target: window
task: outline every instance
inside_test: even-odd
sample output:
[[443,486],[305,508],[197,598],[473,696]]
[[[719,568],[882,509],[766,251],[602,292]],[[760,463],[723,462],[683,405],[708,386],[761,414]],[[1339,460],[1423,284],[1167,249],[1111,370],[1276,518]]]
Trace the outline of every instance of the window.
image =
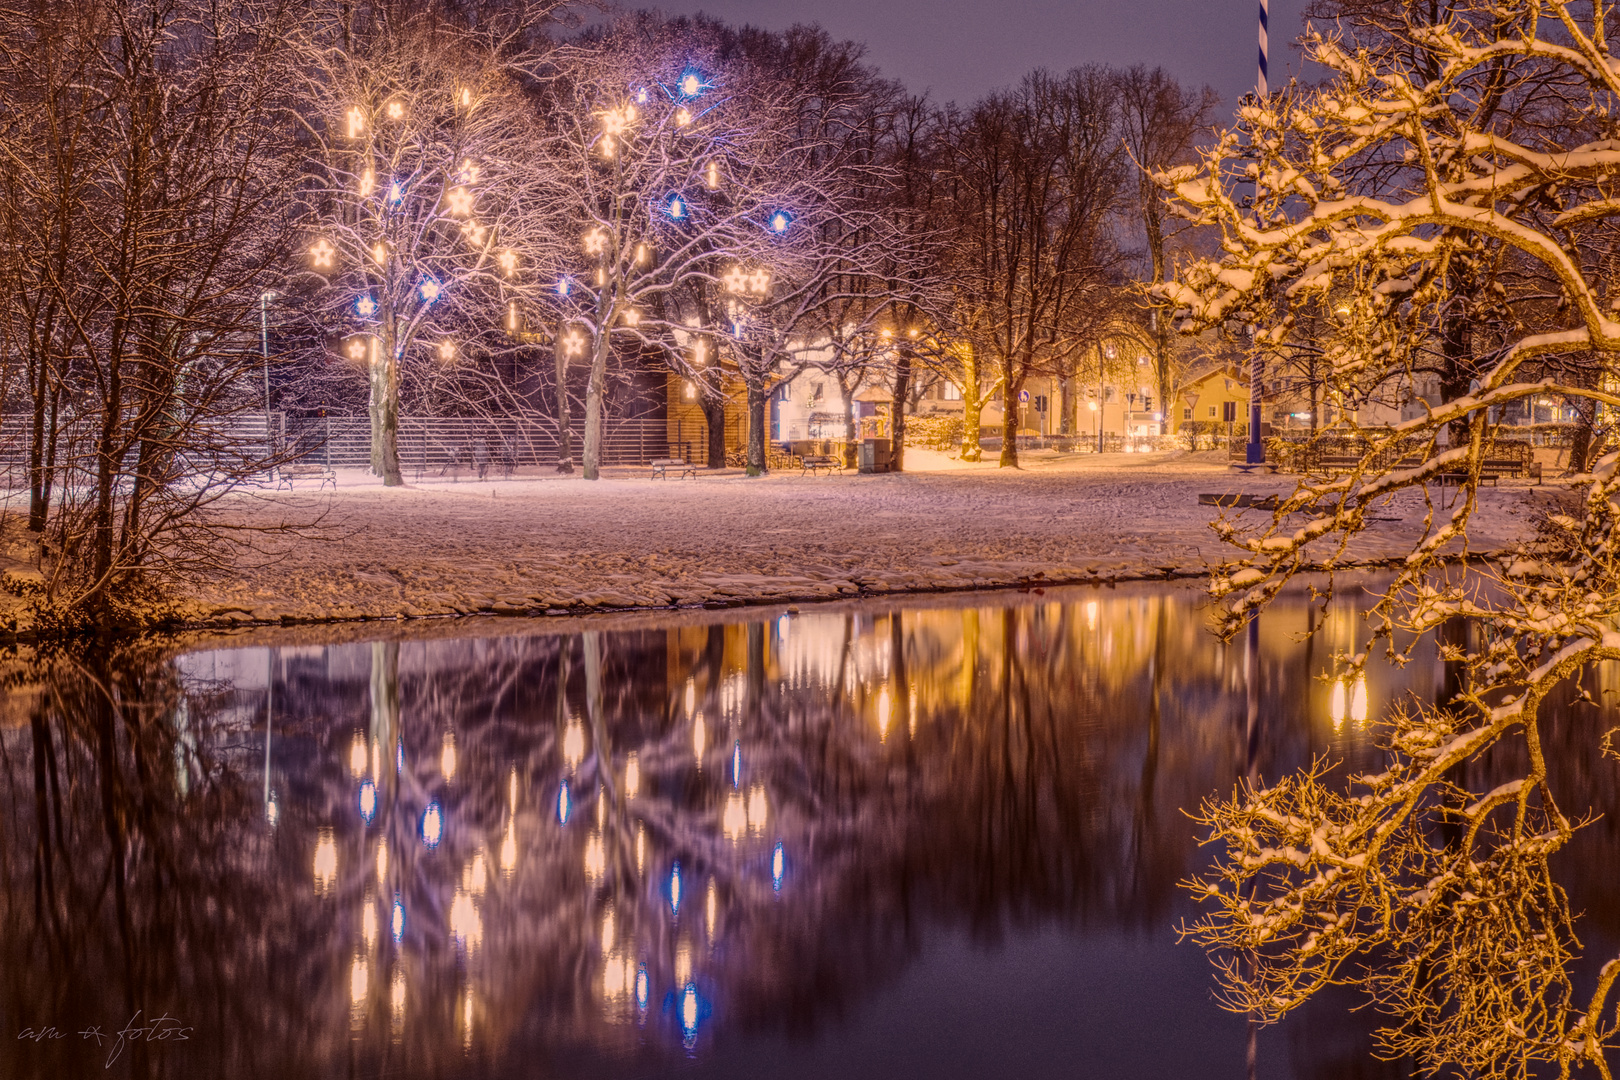
[[947,401],[958,401],[963,400],[963,396],[960,386],[949,380],[944,380],[941,385],[940,399]]
[[1190,407],[1185,407],[1183,411],[1183,419],[1189,421],[1193,419],[1193,409]]
[[1215,406],[1211,405],[1208,409],[1208,413],[1209,417],[1213,419],[1217,416],[1217,410]]

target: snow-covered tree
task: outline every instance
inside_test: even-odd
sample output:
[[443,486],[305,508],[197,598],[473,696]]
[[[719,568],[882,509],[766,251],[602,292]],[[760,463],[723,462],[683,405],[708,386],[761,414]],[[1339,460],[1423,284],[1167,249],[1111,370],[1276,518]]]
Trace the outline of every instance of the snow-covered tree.
[[[1474,650],[1444,646],[1468,674],[1456,699],[1435,709],[1403,708],[1386,720],[1390,768],[1343,787],[1318,770],[1247,788],[1206,808],[1206,822],[1228,851],[1215,873],[1195,886],[1214,911],[1190,930],[1207,945],[1239,950],[1221,976],[1232,1006],[1274,1020],[1329,983],[1358,983],[1395,1021],[1379,1032],[1386,1049],[1434,1070],[1455,1062],[1476,1076],[1521,1076],[1545,1062],[1564,1075],[1582,1066],[1606,1077],[1618,1027],[1611,1001],[1620,959],[1579,989],[1571,974],[1575,921],[1548,864],[1580,822],[1548,785],[1540,708],[1555,687],[1595,664],[1620,658],[1615,532],[1620,525],[1620,457],[1603,455],[1520,551],[1467,577],[1441,568],[1467,546],[1484,462],[1497,451],[1502,407],[1545,393],[1620,405],[1611,389],[1620,342],[1611,277],[1620,157],[1614,141],[1620,70],[1609,44],[1614,19],[1607,6],[1521,0],[1503,4],[1450,4],[1435,22],[1389,5],[1353,5],[1391,18],[1407,48],[1307,35],[1310,56],[1335,74],[1320,90],[1294,89],[1241,110],[1250,140],[1229,132],[1194,166],[1167,173],[1180,212],[1220,230],[1223,257],[1186,266],[1167,292],[1194,324],[1252,323],[1261,348],[1288,347],[1302,330],[1301,313],[1328,308],[1334,325],[1321,336],[1332,391],[1349,401],[1444,359],[1442,389],[1417,418],[1376,433],[1339,423],[1371,444],[1360,466],[1341,476],[1304,479],[1266,526],[1221,529],[1244,555],[1216,580],[1234,629],[1303,567],[1335,563],[1379,503],[1413,488],[1431,509],[1423,532],[1376,603],[1369,646],[1381,640],[1401,660],[1416,636],[1468,619],[1477,625]],[[1520,756],[1524,777],[1486,792],[1469,785],[1468,765],[1488,754]],[[1462,483],[1453,500],[1434,501],[1431,485],[1444,474]],[[1557,378],[1574,357],[1597,369],[1590,379]]]
[[[336,348],[369,378],[373,471],[389,485],[402,484],[397,441],[402,365],[453,360],[458,351],[457,333],[469,323],[497,325],[508,316],[507,284],[547,241],[526,231],[522,205],[545,197],[536,115],[524,77],[532,22],[499,19],[467,25],[452,12],[385,5],[362,14],[343,9],[319,10],[293,43],[297,122],[309,154],[299,194],[308,240],[305,269],[320,281],[309,314],[338,337]],[[543,5],[529,14],[542,19]]]

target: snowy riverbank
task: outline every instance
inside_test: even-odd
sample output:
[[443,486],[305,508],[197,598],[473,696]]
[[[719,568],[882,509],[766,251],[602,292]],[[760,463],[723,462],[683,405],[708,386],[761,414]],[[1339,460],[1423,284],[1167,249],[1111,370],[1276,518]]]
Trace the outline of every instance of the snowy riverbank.
[[[549,476],[490,481],[442,480],[388,490],[360,472],[340,474],[338,489],[245,493],[228,499],[224,512],[241,522],[268,522],[325,513],[323,536],[287,542],[274,558],[196,587],[187,606],[189,619],[202,624],[410,617],[482,612],[513,615],[562,611],[820,600],[848,596],[1199,575],[1228,555],[1208,526],[1217,511],[1196,501],[1200,492],[1282,492],[1292,487],[1292,477],[1242,477],[1206,455],[1028,455],[1024,470],[1002,470],[911,450],[906,475],[802,477],[795,472],[751,480],[731,471],[678,481],[646,480],[646,470],[614,469],[600,482]],[[1529,519],[1528,488],[1510,482],[1484,491],[1470,546],[1475,553],[1499,549],[1521,534]],[[1424,509],[1419,492],[1403,493],[1348,553],[1352,562],[1387,559],[1408,550],[1421,528]]]

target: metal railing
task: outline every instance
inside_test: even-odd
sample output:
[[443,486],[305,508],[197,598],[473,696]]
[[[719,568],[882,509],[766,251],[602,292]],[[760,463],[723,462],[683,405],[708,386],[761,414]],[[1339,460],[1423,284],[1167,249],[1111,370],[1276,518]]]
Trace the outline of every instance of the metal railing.
[[[402,469],[419,473],[488,466],[496,468],[549,467],[558,463],[558,425],[547,421],[518,418],[439,418],[406,416],[399,419],[397,445]],[[364,468],[370,466],[371,440],[369,418],[362,416],[299,417],[272,413],[275,446],[292,454],[297,460],[337,468]],[[670,455],[667,425],[662,418],[607,420],[603,429],[602,465],[641,465]],[[243,416],[237,429],[243,438],[264,445],[264,421]],[[581,417],[570,425],[574,461],[580,461],[584,439],[584,423]]]

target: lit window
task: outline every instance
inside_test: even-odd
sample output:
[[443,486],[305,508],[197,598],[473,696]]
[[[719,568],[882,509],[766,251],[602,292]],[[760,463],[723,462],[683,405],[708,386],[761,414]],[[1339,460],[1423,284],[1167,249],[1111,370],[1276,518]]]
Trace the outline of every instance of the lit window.
[[1212,405],[1208,409],[1208,414],[1210,418],[1215,418],[1217,414],[1216,407]]
[[956,384],[950,380],[946,380],[942,383],[941,390],[940,399],[947,401],[958,401],[963,400],[963,396],[961,388]]

